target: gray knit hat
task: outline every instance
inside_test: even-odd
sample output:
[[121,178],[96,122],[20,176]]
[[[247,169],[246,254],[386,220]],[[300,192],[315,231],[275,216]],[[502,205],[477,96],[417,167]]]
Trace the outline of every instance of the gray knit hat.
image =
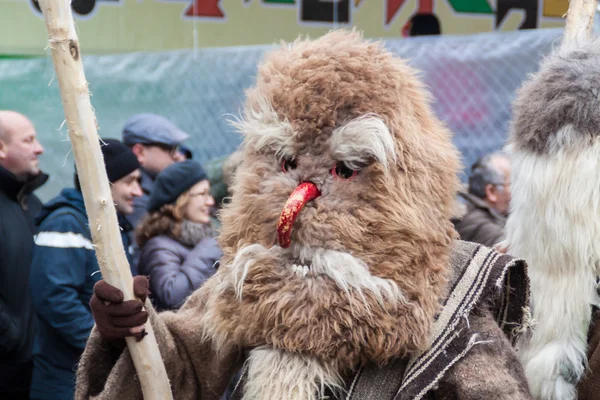
[[198,162],[191,160],[185,160],[171,165],[159,173],[155,179],[149,200],[147,210],[151,212],[158,210],[164,205],[174,203],[178,197],[200,181],[207,179],[207,175],[202,167]]

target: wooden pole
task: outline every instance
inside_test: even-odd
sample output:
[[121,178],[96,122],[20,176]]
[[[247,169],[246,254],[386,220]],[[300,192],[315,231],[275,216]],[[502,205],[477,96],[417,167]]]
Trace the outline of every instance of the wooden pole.
[[[123,292],[126,301],[135,299],[133,292],[133,280],[123,246],[115,208],[113,203],[108,179],[100,146],[95,115],[91,104],[87,81],[85,77],[77,35],[69,0],[40,0],[39,3],[45,19],[51,51],[61,95],[65,115],[89,222],[96,253],[103,279]],[[158,347],[151,324],[147,322],[146,327],[148,334],[139,344],[132,336],[126,339],[141,385],[144,399],[149,400],[173,399],[167,374]]]
[[567,14],[565,31],[563,38],[562,46],[567,46],[572,43],[580,42],[590,37],[592,32],[594,19],[597,7],[597,0],[571,0]]

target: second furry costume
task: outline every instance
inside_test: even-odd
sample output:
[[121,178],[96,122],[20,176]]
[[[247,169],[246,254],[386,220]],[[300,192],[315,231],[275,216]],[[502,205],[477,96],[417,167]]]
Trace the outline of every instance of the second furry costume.
[[[356,33],[332,32],[315,41],[301,40],[273,52],[260,67],[256,85],[248,91],[245,118],[237,124],[245,138],[241,149],[242,161],[234,177],[231,201],[223,208],[220,241],[224,253],[219,271],[176,312],[154,313],[146,302],[176,399],[219,399],[232,375],[242,367],[243,374],[234,396],[246,400],[285,399],[289,400],[338,399],[530,399],[524,374],[510,343],[522,327],[523,307],[529,302],[525,263],[481,246],[458,241],[450,220],[458,184],[458,155],[449,132],[432,113],[427,94],[413,70],[378,44],[365,41]],[[77,399],[142,398],[129,352],[94,332],[78,369]]]
[[[521,341],[518,347],[534,397],[541,400],[571,400],[577,398],[576,385],[586,371],[588,334],[593,306],[598,304],[597,284],[600,256],[600,139],[600,41],[594,40],[557,49],[543,61],[538,72],[521,88],[514,105],[515,115],[509,145],[513,160],[512,195],[511,214],[507,222],[507,242],[511,254],[526,259],[530,267],[533,316],[535,325],[532,335]],[[597,375],[599,380],[600,371],[588,371]]]

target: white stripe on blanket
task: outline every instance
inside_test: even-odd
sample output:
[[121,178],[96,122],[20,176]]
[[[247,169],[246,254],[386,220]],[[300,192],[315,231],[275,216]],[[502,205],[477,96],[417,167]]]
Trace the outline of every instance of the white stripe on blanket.
[[35,244],[39,246],[59,248],[84,248],[90,250],[94,249],[93,243],[82,235],[82,234],[70,232],[41,232],[34,237]]

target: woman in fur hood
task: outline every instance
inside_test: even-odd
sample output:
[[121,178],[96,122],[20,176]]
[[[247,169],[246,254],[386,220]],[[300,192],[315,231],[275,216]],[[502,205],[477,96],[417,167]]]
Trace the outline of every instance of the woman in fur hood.
[[[231,201],[222,209],[222,230],[219,238],[224,254],[218,272],[188,298],[179,311],[156,313],[149,302],[123,301],[121,292],[102,281],[97,284],[91,304],[97,323],[78,368],[77,399],[142,399],[136,372],[123,338],[135,334],[143,341],[143,323],[152,324],[171,383],[174,399],[219,399],[232,375],[241,368],[243,374],[233,396],[242,400],[391,399],[531,399],[524,374],[510,343],[523,329],[523,311],[529,302],[525,263],[476,244],[457,241],[451,219],[458,184],[459,158],[448,130],[432,113],[428,94],[412,69],[378,43],[366,42],[357,32],[334,31],[316,40],[301,40],[272,52],[260,67],[256,85],[247,92],[246,113],[237,125],[245,137],[241,149],[243,159],[234,177]],[[146,293],[145,279],[136,278],[133,291],[144,300]]]
[[207,176],[199,163],[192,161],[183,161],[170,166],[160,173],[155,180],[155,188],[150,197],[148,207],[149,212],[136,231],[136,239],[141,250],[138,266],[139,274],[149,276],[153,304],[158,311],[178,308],[191,293],[197,289],[216,272],[215,263],[221,258],[222,253],[215,239],[216,234],[211,225],[210,207],[214,204]]

